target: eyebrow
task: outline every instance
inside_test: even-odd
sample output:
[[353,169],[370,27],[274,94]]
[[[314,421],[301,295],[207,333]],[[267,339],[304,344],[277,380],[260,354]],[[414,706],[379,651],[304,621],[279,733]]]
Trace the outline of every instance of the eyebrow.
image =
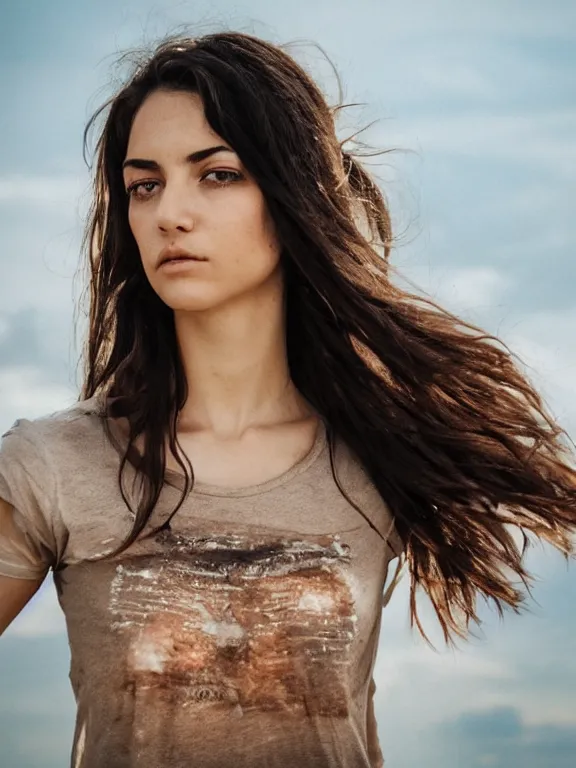
[[[194,152],[186,156],[185,161],[192,164],[197,164],[214,154],[220,152],[228,152],[233,153],[233,150],[223,145],[217,145]],[[129,158],[124,161],[122,165],[123,170],[129,167],[145,170],[160,171],[162,165],[153,160],[138,158]]]

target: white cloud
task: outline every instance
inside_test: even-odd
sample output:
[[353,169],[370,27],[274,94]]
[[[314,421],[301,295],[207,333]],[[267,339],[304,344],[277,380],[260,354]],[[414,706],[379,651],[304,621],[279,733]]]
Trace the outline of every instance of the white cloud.
[[[414,722],[427,727],[457,719],[463,712],[487,710],[497,707],[512,707],[518,711],[527,725],[557,725],[576,726],[576,711],[573,706],[573,689],[569,682],[576,677],[570,643],[565,634],[569,630],[556,623],[560,608],[550,601],[557,591],[562,601],[570,592],[569,584],[575,575],[558,565],[565,560],[549,546],[528,551],[526,566],[537,578],[532,592],[536,602],[528,600],[529,611],[517,616],[508,610],[501,622],[493,608],[481,610],[482,628],[473,628],[478,637],[466,642],[458,641],[458,650],[449,650],[444,646],[435,616],[428,602],[421,601],[419,612],[425,630],[437,648],[437,653],[426,646],[415,628],[410,632],[408,621],[409,582],[407,576],[402,580],[393,598],[383,614],[380,644],[374,672],[376,684],[375,704],[378,719],[399,745],[403,734],[408,736]],[[567,684],[561,687],[559,679],[563,675]],[[532,678],[526,676],[531,668]]]
[[71,405],[77,399],[76,393],[71,386],[67,387],[55,382],[47,381],[44,372],[35,366],[23,366],[0,369],[0,390],[2,397],[0,404],[0,428],[6,429],[18,418],[34,418],[51,413]]
[[[468,267],[439,267],[408,264],[400,267],[397,283],[402,287],[422,292],[450,311],[500,337],[522,361],[530,378],[542,392],[553,408],[576,423],[576,400],[574,396],[576,379],[576,305],[563,310],[540,310],[536,308],[531,313],[513,314],[513,307],[507,304],[507,293],[512,287],[511,279],[501,271],[493,267],[476,266]],[[478,319],[478,312],[485,318],[486,310],[490,310],[490,325]]]
[[431,152],[448,154],[453,157],[463,155],[504,160],[521,160],[526,163],[545,165],[546,169],[568,179],[573,179],[573,165],[576,158],[576,109],[566,108],[540,112],[516,112],[509,114],[495,114],[493,110],[471,111],[460,111],[438,117],[422,115],[410,120],[397,120],[387,124],[385,130],[379,129],[379,135],[374,143],[383,146],[397,146],[416,150],[424,156]]
[[434,267],[419,265],[405,265],[400,268],[400,273],[396,282],[403,287],[413,290],[417,288],[424,292],[435,301],[450,311],[460,315],[464,313],[472,315],[476,310],[496,307],[502,300],[510,287],[510,279],[499,270],[493,267],[483,266],[461,267]]
[[86,193],[86,180],[81,179],[77,176],[49,176],[27,175],[23,173],[0,177],[0,203],[19,203],[48,206],[75,205],[82,195]]
[[506,341],[514,352],[518,355],[528,368],[527,373],[540,391],[556,417],[566,424],[572,439],[576,440],[576,305],[566,310],[556,311],[537,311],[524,317],[511,329],[506,332]]
[[64,206],[36,207],[33,211],[26,209],[25,221],[15,223],[9,211],[0,205],[0,305],[2,312],[16,312],[28,307],[51,313],[67,311],[72,319],[74,288],[74,276],[78,269],[80,245],[80,228],[72,210],[64,211]]

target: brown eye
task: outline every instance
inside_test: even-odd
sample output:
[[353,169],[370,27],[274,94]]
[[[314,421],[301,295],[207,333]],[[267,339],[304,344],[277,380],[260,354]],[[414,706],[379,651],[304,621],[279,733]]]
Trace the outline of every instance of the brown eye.
[[205,174],[202,178],[202,181],[213,175],[221,177],[210,183],[214,183],[218,186],[226,186],[230,184],[241,180],[244,178],[240,172],[228,170],[212,170]]
[[127,192],[128,197],[139,199],[146,199],[152,196],[151,195],[141,191],[141,188],[146,188],[152,185],[157,185],[158,182],[152,181],[145,181],[141,182],[137,182],[128,187]]

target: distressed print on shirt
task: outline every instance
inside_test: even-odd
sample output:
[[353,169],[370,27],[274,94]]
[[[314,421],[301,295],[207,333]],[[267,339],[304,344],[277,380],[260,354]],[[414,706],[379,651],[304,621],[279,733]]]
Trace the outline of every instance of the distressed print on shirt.
[[356,619],[352,594],[340,566],[349,562],[349,549],[334,536],[319,536],[294,539],[232,535],[204,537],[184,536],[165,531],[154,537],[160,552],[128,559],[118,564],[111,588],[112,630],[131,634],[124,685],[136,693],[153,688],[164,702],[179,706],[204,705],[227,707],[237,716],[254,709],[283,711],[294,715],[347,716],[346,658],[348,648],[356,633]]

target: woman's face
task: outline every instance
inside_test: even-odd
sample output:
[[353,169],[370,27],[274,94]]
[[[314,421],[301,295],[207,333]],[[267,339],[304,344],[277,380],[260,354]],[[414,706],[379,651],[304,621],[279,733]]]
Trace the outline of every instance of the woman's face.
[[[123,173],[125,187],[129,195],[129,224],[139,249],[144,270],[153,289],[166,304],[176,311],[208,310],[256,293],[268,284],[277,285],[280,267],[279,248],[273,224],[260,189],[248,175],[236,154],[207,124],[200,98],[195,94],[157,90],[146,99],[135,116],[129,139]],[[175,262],[161,265],[163,251],[168,247],[183,250],[201,260]],[[218,151],[194,157],[189,156],[220,146]]]

